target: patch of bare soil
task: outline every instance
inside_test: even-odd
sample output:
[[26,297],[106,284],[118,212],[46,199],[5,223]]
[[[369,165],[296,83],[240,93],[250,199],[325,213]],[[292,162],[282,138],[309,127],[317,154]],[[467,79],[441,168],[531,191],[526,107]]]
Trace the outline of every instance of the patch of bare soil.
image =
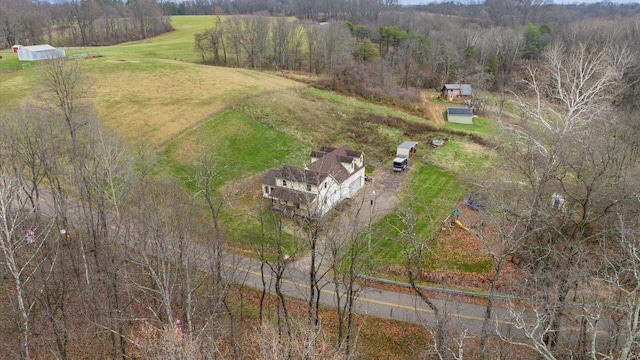
[[261,172],[256,174],[228,182],[221,186],[218,190],[231,207],[242,209],[245,213],[256,214],[260,211],[255,205],[262,195],[261,188],[261,182],[266,172]]
[[429,101],[426,97],[424,93],[421,93],[421,104],[424,109],[427,116],[433,123],[437,125],[444,124],[445,122],[442,112],[439,106]]

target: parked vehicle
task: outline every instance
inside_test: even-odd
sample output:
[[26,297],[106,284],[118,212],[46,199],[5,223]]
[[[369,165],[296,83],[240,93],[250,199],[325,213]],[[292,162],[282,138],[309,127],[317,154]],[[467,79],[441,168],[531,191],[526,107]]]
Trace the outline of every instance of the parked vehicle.
[[418,142],[410,141],[405,141],[399,145],[397,149],[396,156],[393,162],[393,170],[399,172],[403,171],[403,170],[407,169],[408,165],[408,160],[416,154]]
[[393,162],[393,170],[399,172],[405,170],[408,166],[408,157],[404,155],[397,155]]

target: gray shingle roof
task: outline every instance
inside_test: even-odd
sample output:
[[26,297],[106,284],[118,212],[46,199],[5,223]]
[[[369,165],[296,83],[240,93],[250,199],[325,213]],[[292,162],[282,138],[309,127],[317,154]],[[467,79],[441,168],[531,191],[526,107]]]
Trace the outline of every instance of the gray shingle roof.
[[322,183],[327,177],[328,173],[320,171],[309,170],[285,165],[280,171],[280,175],[284,180],[288,180],[295,181],[301,183],[314,185],[318,185]]
[[448,107],[447,109],[447,113],[451,115],[467,115],[472,116],[473,114],[473,108],[463,107]]
[[301,204],[310,204],[316,199],[317,195],[312,193],[298,191],[281,187],[277,187],[272,190],[270,196],[279,199],[293,202]]
[[470,84],[445,84],[442,90],[448,89],[449,90],[460,90],[460,95],[465,96],[471,96],[472,94],[472,88]]
[[277,185],[276,180],[276,178],[280,177],[280,174],[281,170],[279,169],[269,169],[265,175],[263,179],[262,184],[274,187]]
[[339,148],[321,147],[320,150],[323,151],[330,149],[334,149],[324,156],[307,166],[308,170],[331,174],[338,182],[342,182],[348,178],[352,173],[360,170],[361,166],[354,165],[353,172],[350,172],[340,163],[345,162],[349,163],[353,160],[354,156],[348,154],[357,154],[361,155],[361,153],[353,150],[348,145],[344,145]]

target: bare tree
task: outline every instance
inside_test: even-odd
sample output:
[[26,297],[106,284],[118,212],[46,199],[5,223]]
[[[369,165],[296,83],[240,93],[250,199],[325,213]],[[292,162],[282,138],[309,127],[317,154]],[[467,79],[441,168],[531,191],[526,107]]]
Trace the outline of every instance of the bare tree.
[[241,29],[242,31],[239,35],[240,44],[246,53],[249,68],[254,69],[261,69],[263,66],[267,56],[268,37],[270,33],[270,21],[268,17],[262,16],[241,17],[242,23]]
[[[168,328],[172,328],[176,317],[175,299],[179,280],[178,276],[179,260],[182,255],[180,242],[187,239],[181,239],[180,230],[171,223],[182,214],[177,213],[178,208],[172,204],[182,202],[181,193],[173,184],[144,182],[144,190],[134,193],[138,205],[126,222],[129,227],[130,240],[129,245],[134,250],[131,254],[130,261],[144,269],[148,277],[146,282],[139,279],[137,284],[142,294],[149,298],[139,300],[144,303],[152,300],[152,305],[148,305],[158,322]],[[173,185],[173,191],[165,191]],[[179,339],[173,338],[174,343]]]
[[101,10],[97,1],[89,0],[79,1],[75,0],[70,3],[73,9],[74,18],[77,22],[80,31],[81,39],[81,45],[84,47],[94,43],[93,36],[94,38],[94,22],[98,19],[101,14]]
[[47,14],[42,13],[38,5],[25,0],[8,0],[3,2],[2,12],[0,10],[0,45],[4,45],[7,47],[17,44],[31,45],[40,43],[43,38],[42,30],[43,26],[42,20],[45,19]]
[[412,86],[421,88],[424,84],[424,79],[420,76],[421,70],[427,66],[428,53],[429,49],[429,43],[427,39],[416,34],[406,33],[399,42],[398,49],[394,53],[392,65],[395,65],[396,71],[400,78],[399,85],[407,89]]
[[91,97],[91,89],[93,85],[93,80],[87,77],[80,67],[79,63],[63,58],[48,59],[42,69],[41,77],[42,85],[38,97],[45,109],[51,112],[58,119],[64,122],[68,130],[73,147],[74,154],[78,154],[78,133],[82,127],[88,124],[87,119],[91,112],[92,105],[90,101]]
[[[557,346],[562,322],[567,310],[570,292],[576,293],[593,272],[586,264],[590,256],[589,247],[603,230],[621,201],[630,196],[629,189],[613,192],[608,183],[624,184],[635,161],[627,144],[615,135],[621,131],[611,104],[614,94],[615,79],[621,69],[611,66],[611,49],[601,49],[595,52],[587,51],[587,44],[570,49],[556,43],[545,54],[545,67],[541,73],[530,67],[528,84],[534,101],[533,106],[522,102],[525,118],[520,125],[506,125],[512,135],[511,140],[503,142],[504,162],[510,169],[514,183],[519,183],[522,196],[516,210],[519,215],[529,218],[522,230],[529,233],[525,243],[527,261],[539,285],[540,295],[545,306],[540,318],[546,322],[541,325],[545,350],[552,354]],[[600,134],[611,134],[606,139]]]
[[360,293],[360,288],[358,284],[359,275],[362,271],[363,261],[367,248],[367,244],[370,240],[374,218],[375,201],[366,194],[361,194],[331,225],[326,234],[326,244],[329,254],[329,260],[335,297],[335,306],[338,319],[338,332],[336,341],[338,353],[343,353],[346,358],[354,357],[357,346],[357,335],[358,325],[355,305]]
[[[261,271],[262,291],[260,301],[260,326],[268,326],[265,320],[265,300],[267,293],[271,287],[272,279],[275,283],[273,285],[276,296],[276,315],[278,335],[278,344],[283,343],[288,343],[293,338],[291,319],[287,305],[287,300],[282,290],[284,282],[284,274],[287,267],[291,260],[291,256],[285,248],[283,236],[283,219],[282,214],[273,212],[268,208],[263,210],[260,215],[260,221],[262,230],[259,254],[261,262]],[[289,347],[285,347],[284,353],[290,356],[292,351]]]
[[277,69],[298,69],[302,55],[302,30],[300,26],[290,21],[284,17],[278,17],[272,24],[272,36],[273,66]]
[[[617,305],[619,312],[612,312],[610,316],[619,331],[613,332],[612,341],[607,352],[608,357],[623,360],[632,359],[640,348],[640,325],[636,319],[640,313],[640,232],[638,234],[637,211],[633,208],[637,207],[636,199],[630,199],[626,206],[618,214],[618,224],[614,231],[608,234],[603,234],[600,242],[605,265],[602,272],[598,278],[610,286],[610,292],[602,300],[605,304],[610,301]],[[597,347],[596,331],[593,331],[593,337],[590,342],[589,353],[594,358],[605,351],[596,351]],[[601,311],[597,315],[604,316],[605,312]]]
[[0,249],[2,253],[4,266],[14,286],[17,316],[16,322],[20,335],[20,357],[27,359],[31,358],[30,352],[31,316],[35,303],[29,295],[28,287],[40,265],[38,261],[40,252],[50,229],[50,225],[34,230],[25,216],[31,212],[23,210],[29,208],[25,202],[26,198],[22,192],[20,184],[15,177],[4,172],[7,167],[0,165],[0,209]]
[[[446,320],[447,314],[437,307],[435,303],[417,283],[422,275],[423,263],[425,253],[429,251],[428,246],[428,241],[436,239],[433,237],[425,241],[418,240],[416,228],[417,220],[415,213],[410,208],[401,208],[398,213],[402,227],[394,229],[397,233],[407,260],[406,268],[408,280],[411,287],[418,296],[433,312],[436,323],[435,327],[436,335],[434,341],[433,347],[438,356],[446,356],[448,347],[448,339],[446,327]],[[431,234],[438,235],[435,231]]]
[[[225,171],[226,166],[221,166],[214,153],[207,153],[203,150],[200,155],[196,173],[192,179],[200,196],[205,201],[210,220],[210,226],[206,227],[209,231],[203,235],[207,242],[205,249],[210,259],[206,271],[211,275],[212,281],[207,294],[209,301],[209,310],[212,315],[209,321],[213,322],[223,308],[227,310],[229,317],[229,326],[233,331],[235,324],[235,320],[227,298],[227,294],[233,274],[224,272],[225,263],[234,264],[234,259],[230,256],[225,256],[224,250],[225,240],[224,226],[222,215],[224,209],[245,190],[237,186],[231,186],[228,191],[220,189],[220,173]],[[233,350],[238,352],[237,342],[232,338]]]
[[[525,240],[530,236],[538,231],[532,223],[530,218],[522,217],[517,212],[522,210],[516,208],[520,192],[519,185],[498,180],[494,184],[486,180],[483,188],[486,198],[482,200],[489,202],[488,208],[479,213],[480,218],[477,223],[473,225],[470,232],[480,240],[491,257],[493,264],[493,275],[489,282],[489,294],[479,342],[480,359],[488,358],[485,349],[491,323],[496,291],[496,285],[502,275],[502,271],[508,262],[519,250]],[[490,179],[490,175],[486,174],[485,179]]]
[[[225,42],[225,30],[227,27],[223,25],[223,24],[218,14],[214,21],[214,26],[201,33],[197,33],[194,35],[195,43],[195,50],[201,54],[202,62],[206,64],[220,65],[227,66],[227,54]],[[222,59],[220,53],[222,50]]]

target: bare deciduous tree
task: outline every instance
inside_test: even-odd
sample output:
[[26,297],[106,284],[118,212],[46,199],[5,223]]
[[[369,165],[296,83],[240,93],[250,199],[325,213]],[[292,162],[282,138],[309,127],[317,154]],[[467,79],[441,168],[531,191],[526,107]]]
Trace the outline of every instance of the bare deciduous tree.
[[[407,262],[406,268],[409,284],[421,301],[425,303],[433,313],[436,322],[435,327],[436,336],[434,340],[433,347],[437,355],[441,357],[445,356],[448,352],[448,338],[446,326],[446,320],[447,316],[446,311],[442,311],[420,286],[417,282],[422,275],[423,263],[425,253],[429,251],[429,241],[434,239],[433,237],[424,241],[418,239],[416,230],[417,220],[415,213],[410,209],[405,207],[398,210],[402,228],[396,228]],[[436,236],[437,232],[431,232]]]
[[[636,161],[628,144],[623,140],[622,129],[611,104],[615,94],[615,80],[621,70],[612,66],[612,48],[591,52],[586,44],[571,49],[556,43],[544,54],[545,66],[541,69],[529,69],[530,77],[528,82],[533,100],[532,106],[522,101],[525,118],[521,124],[506,125],[512,137],[503,143],[501,160],[509,167],[513,182],[520,185],[520,202],[514,206],[518,215],[527,219],[523,230],[526,262],[535,276],[532,282],[537,284],[538,293],[544,306],[538,317],[543,323],[530,333],[537,337],[541,334],[544,346],[536,349],[541,353],[553,355],[559,344],[562,323],[567,313],[570,293],[578,294],[599,266],[590,264],[592,244],[609,226],[619,205],[635,191],[629,184],[629,171],[635,167]],[[614,183],[619,185],[615,191],[609,185]],[[605,139],[600,134],[610,134]]]
[[78,133],[83,126],[87,125],[87,118],[90,114],[92,106],[90,102],[91,96],[91,89],[93,85],[93,81],[85,75],[80,67],[79,63],[63,58],[54,58],[46,61],[45,65],[42,69],[41,79],[42,83],[41,91],[38,97],[45,109],[51,112],[57,118],[64,122],[70,135],[74,153],[78,153]]
[[15,292],[16,322],[20,335],[20,356],[26,359],[30,358],[31,315],[36,303],[31,296],[28,288],[39,266],[39,254],[50,229],[50,225],[37,229],[33,229],[28,220],[27,215],[31,212],[23,210],[29,208],[25,203],[26,198],[21,190],[20,182],[12,175],[4,172],[6,168],[4,164],[0,163],[0,220],[0,250],[2,254],[3,266],[12,282]]

